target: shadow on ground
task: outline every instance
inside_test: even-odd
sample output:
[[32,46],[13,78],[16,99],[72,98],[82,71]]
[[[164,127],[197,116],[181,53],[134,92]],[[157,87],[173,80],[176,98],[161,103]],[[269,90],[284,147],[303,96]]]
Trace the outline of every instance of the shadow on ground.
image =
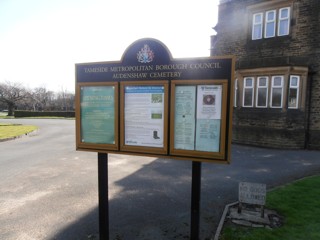
[[[178,240],[189,239],[190,229],[191,177],[192,162],[182,161],[163,159],[157,159],[130,175],[114,183],[121,186],[122,191],[109,201],[110,233],[110,240]],[[232,202],[237,201],[238,185],[240,181],[263,183],[267,184],[268,189],[284,184],[303,177],[320,173],[320,166],[319,151],[296,151],[274,150],[233,145],[232,150],[232,163],[228,165],[202,163],[201,208],[200,239],[210,239],[214,234],[218,224],[225,205]],[[72,225],[68,226],[52,238],[58,240],[77,240],[98,239],[98,207]]]

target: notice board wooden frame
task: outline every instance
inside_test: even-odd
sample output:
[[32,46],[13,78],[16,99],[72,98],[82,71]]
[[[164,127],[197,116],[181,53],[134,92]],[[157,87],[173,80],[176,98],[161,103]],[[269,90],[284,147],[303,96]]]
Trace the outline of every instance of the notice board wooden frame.
[[[168,93],[168,81],[162,81],[147,82],[145,81],[139,81],[121,82],[120,85],[120,143],[120,151],[131,153],[135,153],[156,154],[167,154],[168,152]],[[163,113],[163,133],[161,134],[163,137],[163,147],[141,146],[134,146],[125,144],[125,86],[164,86],[164,97],[163,102],[164,106]]]
[[[230,163],[231,157],[232,121],[235,60],[234,56],[205,57],[195,58],[186,58],[174,59],[169,50],[163,43],[155,39],[146,38],[138,40],[130,45],[123,54],[121,60],[117,61],[104,62],[82,63],[76,64],[75,68],[76,78],[76,142],[77,150],[90,151],[104,153],[112,153],[187,160],[202,162]],[[223,94],[221,122],[221,141],[219,151],[188,151],[173,149],[172,145],[174,141],[172,134],[172,114],[174,114],[174,98],[172,94],[172,89],[181,84],[193,84],[197,85],[202,84],[219,84],[223,86]],[[164,131],[165,138],[163,148],[155,147],[124,145],[124,95],[123,90],[119,87],[127,84],[154,85],[165,84],[169,85],[165,89],[165,109],[166,113]],[[79,94],[80,94],[80,86],[104,86],[112,83],[117,89],[115,93],[115,111],[115,144],[110,145],[82,143],[80,138],[81,134],[80,130],[81,128],[80,114],[81,110]]]
[[[118,82],[91,82],[89,83],[81,83],[77,84],[76,89],[76,95],[75,102],[77,107],[75,112],[76,118],[76,148],[79,149],[91,151],[96,149],[106,151],[106,150],[115,151],[119,150],[119,138],[118,127],[119,129],[118,122],[119,122],[118,115],[119,104],[118,101]],[[100,143],[87,143],[82,141],[82,130],[81,113],[82,109],[81,104],[81,99],[82,95],[81,92],[81,88],[90,87],[105,87],[110,86],[114,87],[114,144]]]
[[[226,143],[226,121],[223,120],[226,119],[227,111],[226,105],[227,103],[227,98],[228,80],[189,80],[185,81],[171,81],[171,88],[170,121],[170,155],[177,157],[191,157],[203,159],[203,161],[208,161],[208,159],[225,159],[225,153],[224,151]],[[200,85],[218,86],[222,86],[221,106],[221,116],[220,129],[219,136],[220,134],[219,147],[219,152],[214,152],[194,150],[176,149],[174,145],[175,141],[174,129],[176,128],[175,121],[175,114],[176,108],[175,104],[176,102],[171,99],[175,99],[176,86],[194,86],[196,87]],[[194,100],[197,102],[197,99]]]

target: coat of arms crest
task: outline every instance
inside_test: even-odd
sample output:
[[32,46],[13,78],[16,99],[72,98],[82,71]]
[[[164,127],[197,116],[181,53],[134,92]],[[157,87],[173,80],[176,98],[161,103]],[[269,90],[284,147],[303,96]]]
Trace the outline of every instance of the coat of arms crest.
[[142,49],[141,47],[141,49],[137,54],[137,56],[138,62],[143,63],[148,63],[152,62],[154,57],[154,53],[146,43]]

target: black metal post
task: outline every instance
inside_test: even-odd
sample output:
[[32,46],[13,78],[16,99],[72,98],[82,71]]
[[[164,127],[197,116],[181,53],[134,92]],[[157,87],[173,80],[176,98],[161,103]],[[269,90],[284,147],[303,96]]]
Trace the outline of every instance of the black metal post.
[[98,175],[99,207],[99,230],[100,240],[109,240],[109,211],[108,190],[108,154],[106,153],[98,153]]
[[201,162],[197,162],[193,161],[192,164],[192,186],[191,207],[191,235],[190,239],[193,240],[199,240],[199,233],[200,213],[200,206],[201,186]]

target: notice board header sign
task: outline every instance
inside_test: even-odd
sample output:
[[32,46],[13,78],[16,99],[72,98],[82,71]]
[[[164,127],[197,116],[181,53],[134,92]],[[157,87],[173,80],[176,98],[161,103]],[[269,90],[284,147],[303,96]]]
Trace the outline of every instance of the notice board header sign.
[[77,149],[82,150],[128,154],[136,154],[150,156],[158,156],[199,161],[211,161],[228,162],[230,158],[232,104],[232,96],[234,65],[234,58],[230,56],[194,58],[173,59],[169,50],[163,43],[155,39],[140,39],[129,46],[125,51],[120,61],[88,63],[76,64],[76,120]]
[[182,79],[186,80],[201,79],[212,79],[213,77],[217,79],[230,79],[232,73],[230,70],[232,67],[232,61],[228,58],[203,58],[181,59],[172,59],[171,54],[167,48],[159,41],[151,39],[143,39],[132,44],[124,53],[121,61],[117,62],[105,62],[81,64],[76,64],[76,69],[77,83],[84,82],[126,81],[147,80],[175,80]]

